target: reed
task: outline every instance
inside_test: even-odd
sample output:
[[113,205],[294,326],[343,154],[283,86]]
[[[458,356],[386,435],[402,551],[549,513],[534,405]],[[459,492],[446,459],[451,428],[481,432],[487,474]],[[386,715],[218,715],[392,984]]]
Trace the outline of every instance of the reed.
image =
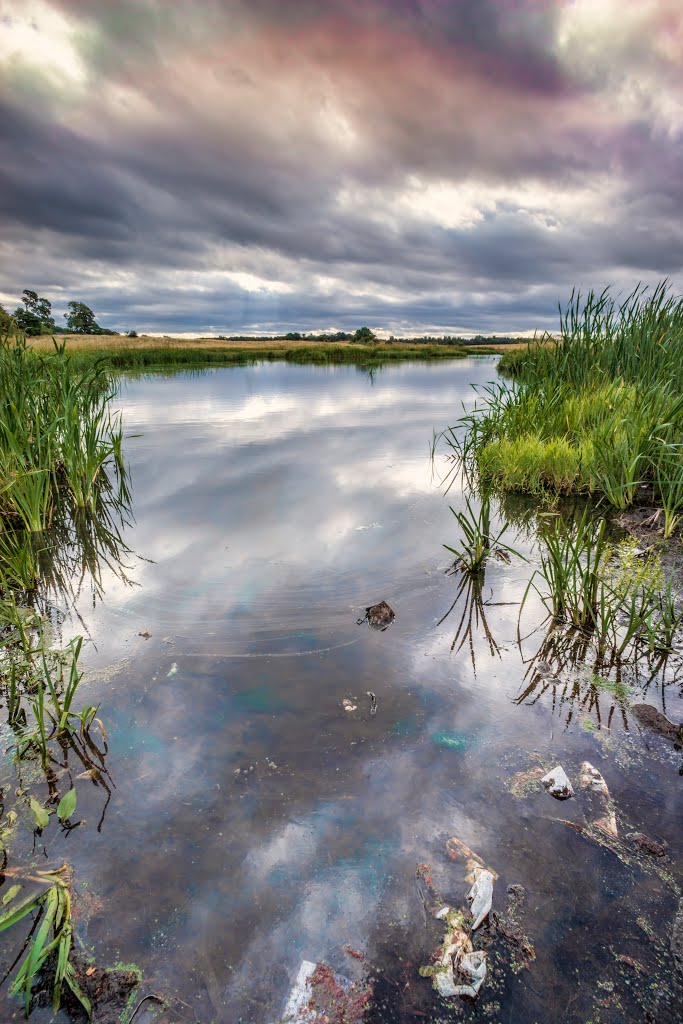
[[475,410],[462,417],[458,424],[465,435],[458,448],[451,443],[454,432],[444,437],[458,455],[474,461],[482,479],[504,490],[527,492],[583,493],[600,495],[619,510],[635,502],[640,485],[652,486],[665,512],[667,537],[676,530],[683,506],[683,460],[680,453],[683,440],[683,299],[672,296],[665,281],[650,293],[640,287],[618,304],[607,291],[583,295],[575,290],[564,312],[561,308],[559,337],[547,336],[501,358],[500,369],[512,377],[511,383],[489,384]]
[[461,536],[456,547],[444,544],[445,548],[455,555],[454,567],[470,574],[481,573],[489,556],[493,554],[502,559],[509,560],[509,553],[518,554],[501,540],[507,529],[506,523],[493,535],[491,528],[491,499],[489,494],[483,494],[478,509],[474,508],[468,497],[465,498],[465,510],[457,513],[451,506],[451,510],[461,530]]
[[55,346],[52,355],[37,354],[28,348],[24,339],[16,337],[11,345],[0,345],[0,518],[5,526],[17,525],[29,533],[40,534],[48,528],[61,495],[67,494],[75,507],[94,511],[101,479],[111,464],[120,470],[122,435],[119,416],[110,413],[109,402],[116,390],[112,374],[99,359],[81,371],[73,366],[64,344]]
[[555,629],[559,626],[578,632],[592,643],[598,664],[604,666],[606,657],[619,664],[626,654],[636,654],[638,646],[645,646],[654,657],[673,652],[683,623],[683,611],[679,610],[671,579],[665,582],[660,556],[653,552],[644,557],[632,541],[616,545],[608,540],[605,518],[595,519],[587,508],[578,520],[567,522],[559,515],[549,516],[547,525],[539,529],[540,565],[529,581],[520,606],[520,620],[530,594],[535,591]]
[[[600,586],[604,576],[604,569],[611,550],[606,540],[606,520],[593,521],[586,509],[578,522],[568,525],[560,515],[545,516],[546,524],[539,532],[541,568],[532,575],[520,606],[522,610],[531,591],[535,590],[548,613],[555,620],[567,620],[573,627],[592,628],[597,624],[600,599]],[[543,588],[537,582],[537,578],[543,581]]]

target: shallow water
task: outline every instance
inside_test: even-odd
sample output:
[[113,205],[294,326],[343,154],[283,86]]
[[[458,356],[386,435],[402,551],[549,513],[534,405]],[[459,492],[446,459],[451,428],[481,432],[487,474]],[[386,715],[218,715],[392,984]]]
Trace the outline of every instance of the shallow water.
[[[270,1023],[278,1019],[301,960],[324,961],[350,979],[375,979],[369,1021],[474,1019],[514,1022],[578,1021],[680,1020],[681,1006],[668,939],[679,896],[683,806],[680,755],[670,742],[640,732],[627,703],[643,699],[628,667],[619,692],[591,688],[589,675],[540,681],[529,661],[542,642],[542,630],[518,646],[518,605],[532,569],[519,559],[489,563],[481,596],[491,641],[473,617],[472,644],[452,648],[464,608],[464,594],[444,621],[461,579],[445,573],[458,529],[449,508],[464,504],[458,480],[445,495],[446,460],[430,460],[432,434],[453,422],[495,370],[493,360],[394,366],[369,375],[352,367],[319,368],[272,364],[128,381],[122,392],[135,519],[122,528],[125,570],[103,566],[100,596],[86,581],[72,609],[62,594],[63,636],[85,634],[80,702],[98,703],[107,729],[111,800],[101,786],[77,779],[80,827],[66,836],[52,824],[43,837],[49,865],[70,861],[83,909],[78,934],[100,963],[136,961],[145,973],[141,992],[164,993],[172,1003],[164,1020]],[[537,955],[528,968],[489,925],[481,929],[481,944],[490,943],[490,973],[477,1002],[445,1004],[418,973],[442,939],[444,928],[428,916],[416,864],[429,864],[436,886],[451,905],[465,904],[464,866],[445,854],[448,837],[458,836],[496,872],[493,909],[504,912],[508,884],[526,889],[523,928]],[[666,860],[631,853],[629,864],[556,819],[582,820],[581,797],[560,804],[534,784],[510,792],[516,772],[562,764],[578,790],[579,766],[586,758],[602,771],[616,804],[620,835],[636,830],[669,844]],[[672,670],[652,681],[645,699],[683,721],[680,687]],[[355,624],[367,605],[388,600],[397,618],[384,633]],[[531,555],[531,538],[510,533],[516,549]],[[531,604],[522,631],[527,634],[541,617]],[[7,1019],[20,1019],[18,1003],[0,1003]],[[153,1019],[149,1003],[135,1023]]]

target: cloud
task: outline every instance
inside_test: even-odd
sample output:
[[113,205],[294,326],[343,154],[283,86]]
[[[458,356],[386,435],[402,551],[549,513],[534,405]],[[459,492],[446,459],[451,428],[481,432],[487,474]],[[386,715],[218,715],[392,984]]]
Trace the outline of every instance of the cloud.
[[12,305],[24,287],[35,287],[61,311],[70,297],[89,302],[105,325],[151,330],[224,332],[356,327],[361,321],[399,333],[414,330],[491,331],[556,326],[556,305],[577,284],[626,286],[667,275],[675,281],[683,263],[683,88],[678,71],[683,43],[683,17],[673,2],[576,2],[445,3],[438,0],[303,3],[237,2],[117,4],[5,0],[1,5],[0,81],[3,87],[0,211],[2,222],[0,300]]

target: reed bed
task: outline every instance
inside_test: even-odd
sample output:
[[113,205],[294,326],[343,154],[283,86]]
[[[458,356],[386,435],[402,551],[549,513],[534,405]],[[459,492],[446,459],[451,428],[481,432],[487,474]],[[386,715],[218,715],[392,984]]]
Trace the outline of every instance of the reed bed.
[[0,933],[22,922],[31,926],[22,951],[23,958],[10,990],[23,998],[26,1017],[31,1011],[35,984],[48,973],[53,977],[53,1011],[58,1012],[64,988],[68,987],[90,1017],[91,1005],[81,989],[71,957],[73,937],[69,872],[44,872],[7,866],[16,829],[27,827],[39,837],[50,828],[73,829],[77,794],[73,780],[80,772],[111,796],[105,764],[106,733],[95,706],[78,707],[80,637],[63,649],[55,645],[48,614],[50,592],[79,588],[88,573],[98,589],[97,559],[115,561],[123,544],[115,523],[127,506],[128,495],[122,451],[122,428],[119,416],[111,412],[109,403],[116,389],[112,373],[99,361],[80,369],[72,363],[62,343],[46,356],[30,350],[23,337],[0,338],[0,702],[6,710],[7,734],[17,767],[16,800],[0,805],[0,871],[19,880],[3,895]]
[[[8,344],[0,345],[0,556],[4,555],[0,567],[15,577],[21,548],[49,528],[57,506],[64,502],[94,515],[106,466],[110,465],[118,476],[122,476],[122,430],[119,416],[110,412],[109,401],[116,391],[111,371],[99,360],[83,370],[74,367],[63,345],[56,345],[52,355],[44,356],[32,352],[21,337]],[[30,577],[23,581],[30,588]]]
[[673,297],[663,282],[651,294],[640,287],[619,304],[608,293],[573,293],[566,310],[560,313],[560,333],[557,339],[544,338],[501,358],[500,371],[510,376],[510,382],[489,384],[475,410],[459,420],[465,435],[455,443],[459,455],[476,466],[481,478],[504,490],[538,494],[544,491],[562,494],[576,492],[603,496],[614,508],[625,509],[634,502],[644,484],[665,512],[667,537],[674,533],[683,509],[683,299]]

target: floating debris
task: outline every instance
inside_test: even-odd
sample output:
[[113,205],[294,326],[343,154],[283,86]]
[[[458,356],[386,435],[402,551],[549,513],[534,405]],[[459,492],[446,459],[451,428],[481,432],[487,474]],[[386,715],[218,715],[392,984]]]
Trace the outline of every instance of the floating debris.
[[547,681],[552,681],[561,682],[560,678],[553,670],[550,664],[544,660],[539,660],[535,666],[536,673],[543,679]]
[[452,837],[447,842],[446,847],[448,855],[454,861],[459,859],[472,860],[481,867],[484,867],[484,863],[466,844],[456,837]]
[[471,886],[466,898],[470,904],[470,910],[473,920],[472,931],[476,930],[488,915],[491,909],[493,890],[493,882],[498,878],[497,874],[485,865],[482,859],[469,848],[466,844],[456,837],[452,837],[447,841],[446,848],[447,854],[452,861],[464,860],[466,867],[465,881],[469,882]]
[[169,678],[175,675],[178,671],[178,667],[177,663],[173,662],[170,668],[170,669],[167,674],[167,678]]
[[629,832],[625,837],[637,846],[643,851],[653,856],[662,857],[666,855],[666,844],[662,844],[655,841],[650,838],[642,832]]
[[281,1024],[313,1024],[317,1021],[342,1021],[346,1024],[361,1024],[366,1009],[372,994],[372,988],[368,986],[360,988],[348,979],[338,974],[324,964],[317,964],[304,960],[301,964],[294,984],[287,1000],[281,1020]]
[[366,608],[365,616],[357,620],[357,624],[360,625],[367,621],[370,628],[381,631],[383,631],[395,620],[395,613],[385,601],[381,601],[380,603]]
[[342,699],[342,705],[343,709],[347,712],[352,712],[357,710],[357,705],[353,704],[352,700],[346,699]]
[[591,824],[614,838],[618,838],[618,832],[614,805],[606,783],[601,773],[586,760],[581,766],[580,783],[581,789],[585,791],[590,804],[588,816]]
[[574,790],[564,770],[561,766],[557,766],[540,779],[541,782],[548,792],[557,799],[562,800],[570,798],[574,796]]
[[152,634],[147,630],[143,630],[137,634],[145,640],[151,638]]
[[466,870],[465,881],[473,885],[476,881],[478,873],[482,870],[486,870],[491,875],[493,880],[497,880],[498,876],[495,871],[485,865],[482,859],[469,848],[466,844],[456,837],[452,837],[447,841],[446,850],[450,859],[456,861],[460,859],[464,859],[466,863]]
[[370,713],[372,715],[376,714],[378,705],[377,700],[375,693],[371,691],[367,691],[366,695],[370,698],[371,704]]
[[446,920],[447,929],[442,944],[437,955],[437,962],[432,965],[420,967],[419,972],[422,977],[431,977],[434,989],[444,998],[459,996],[476,997],[486,977],[486,953],[481,950],[474,950],[470,939],[464,927],[464,915],[458,911],[445,907],[433,916],[441,920]]
[[477,866],[474,868],[475,880],[466,898],[471,903],[470,910],[473,918],[472,931],[476,930],[490,913],[492,903],[494,875],[488,870]]

